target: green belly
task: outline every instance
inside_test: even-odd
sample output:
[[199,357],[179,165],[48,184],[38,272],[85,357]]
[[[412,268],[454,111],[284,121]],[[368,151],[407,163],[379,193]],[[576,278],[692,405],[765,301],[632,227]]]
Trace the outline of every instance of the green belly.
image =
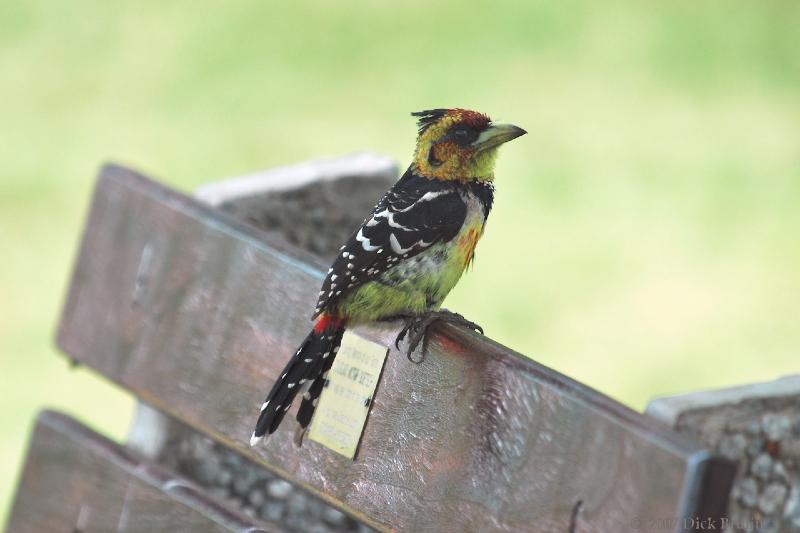
[[376,280],[366,283],[344,298],[337,306],[337,314],[347,317],[352,323],[367,322],[408,314],[419,314],[429,310],[437,310],[446,296],[458,281],[464,270],[465,262],[458,248],[445,243],[437,245],[408,260],[399,263]]

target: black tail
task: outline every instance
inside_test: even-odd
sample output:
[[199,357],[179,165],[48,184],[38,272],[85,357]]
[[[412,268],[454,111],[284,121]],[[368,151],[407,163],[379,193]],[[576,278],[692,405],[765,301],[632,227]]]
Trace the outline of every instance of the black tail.
[[297,419],[301,427],[306,428],[310,422],[327,376],[327,372],[331,366],[345,330],[343,320],[324,314],[317,321],[314,328],[305,339],[287,365],[265,399],[251,439],[251,445],[255,445],[266,435],[273,433],[278,427],[299,391],[304,391],[303,399],[297,415]]

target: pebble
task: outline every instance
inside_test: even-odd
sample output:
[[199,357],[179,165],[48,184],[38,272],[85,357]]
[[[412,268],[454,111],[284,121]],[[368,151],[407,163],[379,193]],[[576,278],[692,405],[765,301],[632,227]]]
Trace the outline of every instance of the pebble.
[[747,439],[742,434],[725,435],[720,441],[718,447],[719,453],[725,457],[734,460],[740,459],[745,455],[745,451],[747,447]]
[[219,471],[218,475],[216,480],[218,485],[225,486],[229,486],[233,478],[233,474],[230,469],[226,468],[227,467],[222,467]]
[[770,515],[776,512],[783,504],[786,498],[787,493],[787,489],[785,485],[778,483],[770,483],[764,490],[758,502],[758,506],[759,510],[766,514]]
[[270,496],[277,499],[286,499],[292,491],[292,485],[285,481],[280,479],[274,479],[268,483],[267,487],[267,491]]
[[284,506],[282,503],[274,501],[268,501],[260,508],[260,516],[265,519],[270,521],[277,522],[281,520],[283,514]]
[[284,518],[282,524],[288,529],[304,532],[308,531],[313,523],[309,518],[302,514],[298,514],[288,513]]
[[237,471],[242,468],[244,464],[241,458],[237,454],[233,453],[228,453],[224,455],[222,460],[224,464],[234,471]]
[[246,496],[256,480],[256,475],[251,469],[245,469],[237,474],[233,482],[233,489],[234,493],[240,496]]
[[216,498],[220,500],[227,500],[231,495],[229,489],[225,487],[212,487],[210,490],[211,494]]
[[741,504],[746,507],[754,507],[757,505],[759,496],[758,492],[758,483],[754,478],[746,477],[737,484],[735,489],[736,493],[736,497]]
[[794,461],[800,460],[800,436],[785,440],[781,442],[780,451],[782,457],[787,458],[784,460],[790,461],[793,457]]
[[213,455],[211,455],[204,460],[197,461],[194,470],[197,479],[201,484],[208,485],[213,484],[218,477],[220,470],[220,461]]
[[254,489],[249,493],[248,498],[248,502],[253,506],[259,508],[262,506],[265,501],[265,495],[263,491],[259,489]]
[[210,441],[206,441],[201,439],[194,439],[191,443],[190,450],[188,454],[195,458],[200,459],[204,459],[211,454],[212,445]]
[[185,457],[190,456],[192,449],[192,440],[182,440],[178,445],[178,454]]
[[340,525],[345,522],[347,516],[343,513],[334,508],[330,507],[326,507],[322,513],[322,519],[329,524],[334,525]]
[[790,478],[789,474],[784,465],[781,461],[775,460],[772,473],[772,478],[776,480],[781,481],[788,484],[790,482]]
[[291,514],[299,515],[303,514],[307,511],[308,507],[307,498],[302,492],[296,492],[290,496],[288,503],[288,509]]
[[758,420],[751,420],[746,424],[744,429],[746,433],[750,435],[755,436],[759,434],[761,430],[761,426]]
[[787,437],[791,431],[792,423],[791,419],[787,416],[773,413],[768,413],[762,416],[761,421],[762,429],[769,441],[778,441]]
[[792,491],[788,500],[785,506],[785,513],[784,518],[785,526],[793,532],[800,532],[800,487],[795,486]]
[[726,432],[731,434],[740,433],[750,433],[750,429],[754,421],[756,425],[755,428],[756,435],[760,430],[760,425],[758,421],[755,421],[750,418],[744,418],[738,417],[727,420],[724,427]]
[[307,508],[306,515],[313,516],[315,520],[319,521],[324,510],[330,506],[312,496],[306,493],[306,500]]
[[761,453],[756,458],[751,465],[750,470],[751,474],[757,478],[763,480],[768,480],[772,471],[773,465],[773,460],[768,453]]
[[750,440],[746,451],[748,456],[753,458],[760,454],[763,450],[765,446],[765,441],[764,437],[758,436]]
[[[760,533],[784,533],[780,527],[779,522],[776,518],[771,516],[770,516],[760,518],[758,527],[754,530]],[[750,531],[753,531],[752,527]],[[744,531],[748,531],[746,528]]]

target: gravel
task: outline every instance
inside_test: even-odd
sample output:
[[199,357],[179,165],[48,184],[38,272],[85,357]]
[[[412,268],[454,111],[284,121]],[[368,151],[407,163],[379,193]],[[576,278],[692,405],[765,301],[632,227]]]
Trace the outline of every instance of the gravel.
[[766,438],[771,441],[780,441],[788,436],[792,427],[792,420],[787,416],[779,415],[772,413],[766,413],[761,420],[761,424]]
[[292,491],[292,485],[284,480],[278,479],[274,479],[267,483],[267,489],[269,496],[275,499],[282,500],[286,499]]
[[734,490],[736,499],[745,507],[755,507],[758,501],[758,482],[752,478],[743,478]]
[[747,440],[745,436],[739,433],[731,435],[725,435],[719,443],[719,453],[728,459],[735,460],[742,456],[747,448],[748,444]]
[[295,189],[269,193],[222,204],[221,209],[266,231],[280,237],[297,246],[315,254],[326,260],[332,260],[338,249],[363,221],[365,217],[394,181],[384,178],[345,177],[336,180],[316,183]]
[[764,490],[759,500],[758,506],[759,510],[768,515],[776,512],[785,502],[788,491],[785,485],[778,483],[770,483]]
[[761,480],[769,480],[773,467],[773,461],[769,454],[765,453],[760,453],[752,463],[749,471],[757,478]]
[[724,531],[731,533],[754,531],[761,533],[776,532],[800,533],[800,396],[775,399],[747,401],[721,407],[689,411],[679,421],[676,429],[697,439],[710,449],[738,463],[738,470],[727,514],[731,525]]
[[173,422],[167,443],[158,461],[173,469],[207,489],[216,499],[231,504],[247,515],[279,523],[288,531],[299,532],[354,532],[365,533],[373,530],[334,508],[306,491],[276,476],[258,465],[204,436]]

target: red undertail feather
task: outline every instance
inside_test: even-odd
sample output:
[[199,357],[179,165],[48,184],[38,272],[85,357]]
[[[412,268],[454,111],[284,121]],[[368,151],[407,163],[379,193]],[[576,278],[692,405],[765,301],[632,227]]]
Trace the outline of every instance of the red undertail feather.
[[318,318],[316,322],[313,330],[315,334],[320,334],[324,331],[330,327],[337,328],[343,324],[344,320],[341,318],[331,315],[327,313],[322,313]]

